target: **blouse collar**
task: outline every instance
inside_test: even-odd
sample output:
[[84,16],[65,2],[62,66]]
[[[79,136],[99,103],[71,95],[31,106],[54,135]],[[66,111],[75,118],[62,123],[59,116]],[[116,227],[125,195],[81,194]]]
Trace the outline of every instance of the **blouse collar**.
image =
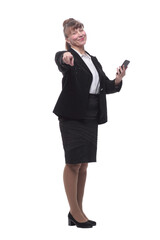
[[91,58],[85,51],[85,54],[81,54],[79,51],[75,50],[77,49],[71,48],[78,53],[81,58],[86,57]]

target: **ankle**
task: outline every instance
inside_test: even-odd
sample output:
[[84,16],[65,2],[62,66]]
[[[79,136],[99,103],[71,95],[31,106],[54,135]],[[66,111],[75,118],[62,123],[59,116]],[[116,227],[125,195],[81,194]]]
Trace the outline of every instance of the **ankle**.
[[82,213],[84,217],[88,220],[88,218],[87,217],[83,211],[82,209]]
[[88,220],[81,211],[77,210],[72,210],[71,208],[70,213],[76,221],[80,222],[84,222],[88,221]]

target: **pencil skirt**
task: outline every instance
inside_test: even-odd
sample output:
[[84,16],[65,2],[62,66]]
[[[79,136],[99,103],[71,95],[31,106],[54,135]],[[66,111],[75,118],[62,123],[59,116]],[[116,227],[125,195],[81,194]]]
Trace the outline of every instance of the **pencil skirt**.
[[88,104],[87,113],[84,119],[78,120],[68,119],[63,117],[59,117],[59,125],[62,138],[63,148],[64,148],[65,162],[67,164],[74,164],[83,163],[96,162],[97,148],[98,123],[97,119],[98,115],[98,108],[99,94],[89,94],[89,100]]

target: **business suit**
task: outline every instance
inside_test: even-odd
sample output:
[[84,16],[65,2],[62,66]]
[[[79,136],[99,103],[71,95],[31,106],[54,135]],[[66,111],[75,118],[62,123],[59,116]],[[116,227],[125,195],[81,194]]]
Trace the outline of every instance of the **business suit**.
[[[92,79],[92,75],[89,69],[77,52],[76,53],[71,47],[68,51],[73,55],[74,59],[74,66],[71,66],[64,63],[62,59],[63,55],[66,51],[61,51],[56,53],[55,58],[56,63],[59,69],[63,73],[62,86],[62,90],[53,111],[57,116],[66,118],[71,119],[79,120],[85,118],[86,114],[88,103],[89,90],[91,85]],[[115,80],[111,81],[104,73],[101,65],[98,61],[96,57],[92,56],[88,53],[89,54],[98,72],[100,81],[99,107],[98,124],[102,124],[107,122],[107,111],[106,94],[110,94],[112,93],[119,92],[122,86],[122,81],[119,85],[115,85]]]

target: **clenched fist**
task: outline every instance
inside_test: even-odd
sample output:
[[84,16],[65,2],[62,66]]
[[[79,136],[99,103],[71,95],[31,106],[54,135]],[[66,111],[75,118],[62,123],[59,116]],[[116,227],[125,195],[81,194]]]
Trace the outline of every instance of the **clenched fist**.
[[71,66],[74,66],[74,59],[73,55],[69,52],[65,52],[63,55],[63,59],[62,57],[64,63],[65,63]]

